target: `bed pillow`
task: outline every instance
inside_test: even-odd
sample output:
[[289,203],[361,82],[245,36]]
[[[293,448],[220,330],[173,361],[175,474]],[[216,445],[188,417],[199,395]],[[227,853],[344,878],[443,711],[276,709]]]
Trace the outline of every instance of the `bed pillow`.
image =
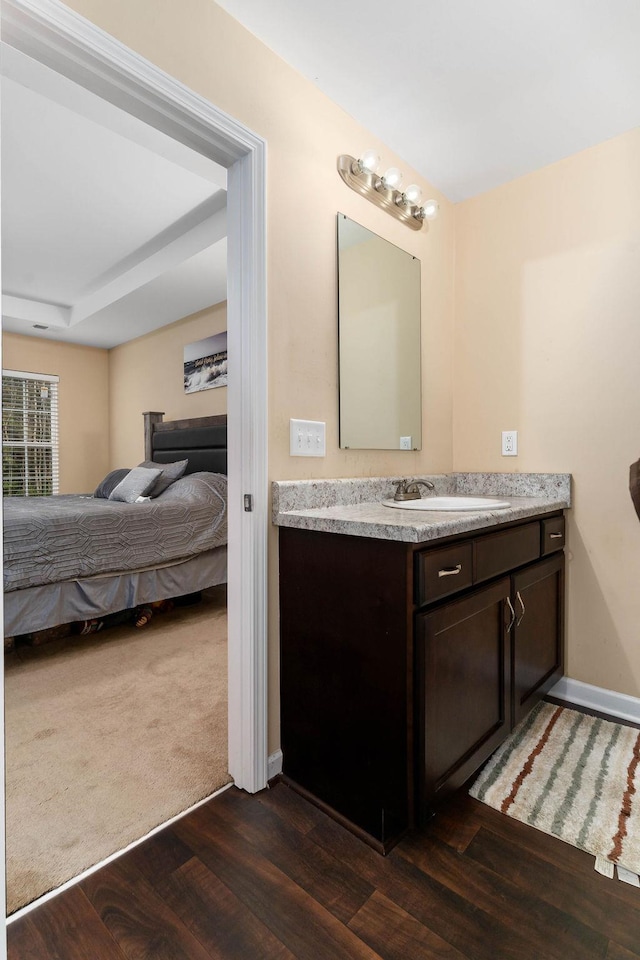
[[97,487],[93,494],[94,498],[103,498],[108,499],[113,490],[127,475],[130,471],[130,468],[119,468],[110,472],[101,482]]
[[139,464],[140,468],[156,469],[160,471],[160,475],[152,488],[148,493],[150,497],[154,498],[158,496],[185,473],[189,461],[185,459],[165,464],[152,461],[144,461]]
[[135,502],[137,498],[148,494],[160,475],[161,471],[157,469],[150,469],[139,467],[135,467],[129,471],[125,477],[117,485],[109,495],[109,499],[129,503]]

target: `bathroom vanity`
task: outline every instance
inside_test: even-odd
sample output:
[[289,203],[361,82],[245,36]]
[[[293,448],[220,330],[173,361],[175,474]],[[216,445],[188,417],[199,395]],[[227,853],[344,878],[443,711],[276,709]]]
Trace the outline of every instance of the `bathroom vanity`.
[[528,475],[510,479],[468,474],[433,479],[440,493],[498,494],[509,499],[508,509],[465,514],[391,510],[380,503],[394,492],[392,480],[302,482],[274,484],[274,520],[280,527],[281,711],[284,778],[384,853],[408,828],[425,820],[440,801],[472,775],[563,673],[564,569],[564,509],[569,506],[569,475]]

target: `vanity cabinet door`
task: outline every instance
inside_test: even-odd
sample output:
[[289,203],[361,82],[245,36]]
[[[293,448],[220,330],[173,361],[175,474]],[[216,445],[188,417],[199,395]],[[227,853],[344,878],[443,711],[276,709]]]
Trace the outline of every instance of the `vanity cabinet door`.
[[505,578],[416,617],[418,744],[420,811],[424,819],[432,801],[458,788],[490,755],[509,733],[511,716],[510,665],[510,646],[507,629],[511,617],[507,602],[510,595],[511,579]]
[[513,602],[516,618],[512,631],[513,699],[513,723],[514,727],[526,715],[563,674],[564,576],[564,553],[558,553],[513,575]]

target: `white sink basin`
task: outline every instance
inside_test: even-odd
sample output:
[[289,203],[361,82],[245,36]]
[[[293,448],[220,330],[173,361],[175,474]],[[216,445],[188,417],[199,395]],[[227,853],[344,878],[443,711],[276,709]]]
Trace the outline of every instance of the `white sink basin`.
[[408,510],[431,511],[459,511],[476,512],[505,509],[511,506],[508,501],[483,497],[453,496],[428,496],[420,499],[403,501],[387,500],[382,502],[384,506]]

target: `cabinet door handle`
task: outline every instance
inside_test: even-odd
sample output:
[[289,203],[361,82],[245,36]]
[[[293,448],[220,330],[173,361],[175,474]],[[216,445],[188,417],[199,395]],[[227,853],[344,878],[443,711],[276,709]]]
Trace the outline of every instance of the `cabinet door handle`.
[[516,596],[521,606],[522,612],[516,623],[516,626],[519,626],[526,612],[525,607],[520,591],[517,591]]
[[563,535],[560,531],[560,533],[550,533],[549,535],[550,539],[558,539],[563,537]]
[[515,611],[510,599],[507,595],[506,602],[509,608],[511,614],[511,618],[509,623],[507,627],[507,634],[512,629],[516,616]]
[[462,564],[460,563],[454,567],[441,569],[438,573],[438,578],[449,576],[456,575],[460,573],[462,569]]

